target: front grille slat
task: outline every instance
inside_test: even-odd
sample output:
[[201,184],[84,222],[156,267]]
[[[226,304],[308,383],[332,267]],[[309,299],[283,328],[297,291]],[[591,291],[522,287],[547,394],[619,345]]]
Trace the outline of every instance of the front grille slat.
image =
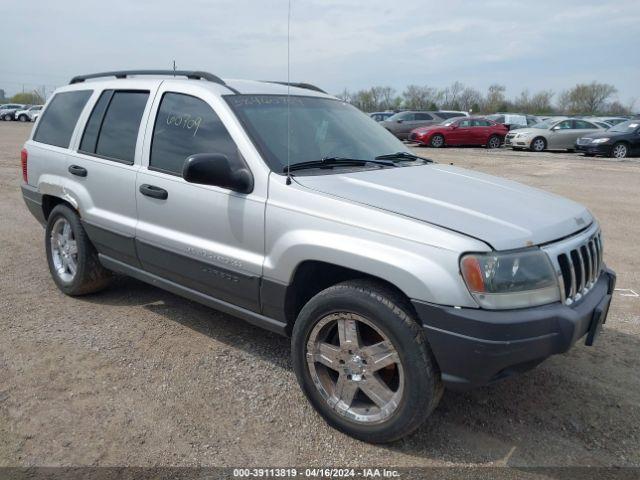
[[560,285],[563,290],[562,295],[563,300],[566,304],[570,304],[582,298],[595,284],[598,280],[603,267],[603,252],[600,232],[596,232],[582,242],[573,242],[566,251],[556,250]]

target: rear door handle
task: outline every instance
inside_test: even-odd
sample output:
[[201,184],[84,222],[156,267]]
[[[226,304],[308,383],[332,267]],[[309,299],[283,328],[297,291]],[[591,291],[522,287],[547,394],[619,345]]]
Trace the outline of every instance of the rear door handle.
[[80,166],[74,165],[68,166],[68,170],[71,174],[82,177],[86,177],[88,173],[86,169]]
[[162,188],[147,184],[143,184],[139,186],[139,190],[143,195],[158,199],[164,200],[168,198],[168,192]]

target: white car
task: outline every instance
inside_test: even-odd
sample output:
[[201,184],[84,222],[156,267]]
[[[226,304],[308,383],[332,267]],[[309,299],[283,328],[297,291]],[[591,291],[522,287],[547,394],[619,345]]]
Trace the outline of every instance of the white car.
[[35,122],[36,119],[43,107],[43,105],[35,105],[28,108],[21,110],[15,111],[14,118],[19,121],[24,122],[30,121],[31,122]]

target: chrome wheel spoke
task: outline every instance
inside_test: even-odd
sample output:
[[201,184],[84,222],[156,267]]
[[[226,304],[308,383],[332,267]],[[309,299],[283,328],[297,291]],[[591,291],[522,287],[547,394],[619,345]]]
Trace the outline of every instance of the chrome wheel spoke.
[[373,372],[394,364],[399,362],[398,354],[389,341],[383,341],[370,346],[365,347],[361,349],[361,352],[367,360],[367,369]]
[[77,248],[77,244],[75,240],[70,240],[68,243],[68,251],[69,255],[76,255],[78,252]]
[[357,392],[358,388],[358,384],[355,382],[350,380],[346,374],[341,373],[336,384],[336,388],[335,392],[337,397],[340,402],[343,402],[346,407],[350,407]]
[[67,261],[67,268],[72,276],[75,276],[77,269],[76,263],[73,260],[73,259],[68,258]]
[[384,407],[393,400],[394,393],[381,379],[374,375],[369,375],[364,381],[359,384],[360,389],[380,408]]
[[340,352],[340,348],[325,342],[318,343],[316,354],[312,354],[314,361],[318,362],[332,369],[337,371],[339,367],[339,362]]
[[340,346],[342,348],[359,348],[359,337],[358,330],[357,321],[350,319],[339,319],[338,322],[338,330]]

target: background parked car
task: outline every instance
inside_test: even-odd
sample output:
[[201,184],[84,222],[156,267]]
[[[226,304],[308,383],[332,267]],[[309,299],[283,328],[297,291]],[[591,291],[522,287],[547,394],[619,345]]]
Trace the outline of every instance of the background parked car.
[[446,120],[436,125],[420,127],[413,130],[409,136],[409,140],[413,141],[426,146],[431,146],[437,148],[450,145],[485,145],[489,148],[498,148],[502,143],[506,134],[508,133],[508,129],[505,125],[496,123],[483,117],[458,117]]
[[0,106],[0,119],[7,121],[14,120],[15,118],[15,113],[17,110],[21,110],[25,108],[25,105],[21,104],[7,104]]
[[418,111],[404,111],[395,114],[384,121],[380,122],[382,126],[383,126],[397,137],[402,140],[408,139],[409,133],[417,127],[436,124],[446,120],[440,116],[436,112]]
[[383,112],[375,112],[369,113],[369,116],[378,122],[384,121],[385,120],[394,115],[397,112],[390,111],[387,111]]
[[468,117],[470,116],[468,112],[461,111],[445,110],[439,110],[435,112],[436,114],[444,119],[454,118],[458,117],[462,117],[464,116]]
[[603,132],[595,132],[587,136],[578,138],[574,149],[579,152],[583,152],[585,156],[592,156],[599,155],[610,156],[616,158],[624,158],[631,155],[636,155],[640,154],[640,120],[628,120],[614,126]]
[[537,116],[530,115],[507,113],[498,113],[496,114],[486,116],[486,118],[497,123],[506,125],[509,130],[531,126],[542,121]]
[[519,129],[508,133],[505,138],[505,145],[517,149],[528,149],[538,152],[545,150],[563,149],[570,150],[574,149],[577,138],[586,134],[606,131],[595,123],[580,119],[565,119],[557,121],[547,121],[539,123],[531,127]]
[[[620,123],[625,122],[629,119],[628,118],[620,117],[595,117],[594,120],[606,123],[612,126]],[[588,118],[585,119],[589,120]]]
[[22,122],[31,121],[31,122],[35,121],[34,115],[38,112],[40,112],[43,106],[41,105],[35,105],[22,110],[17,110],[14,114],[14,119]]

